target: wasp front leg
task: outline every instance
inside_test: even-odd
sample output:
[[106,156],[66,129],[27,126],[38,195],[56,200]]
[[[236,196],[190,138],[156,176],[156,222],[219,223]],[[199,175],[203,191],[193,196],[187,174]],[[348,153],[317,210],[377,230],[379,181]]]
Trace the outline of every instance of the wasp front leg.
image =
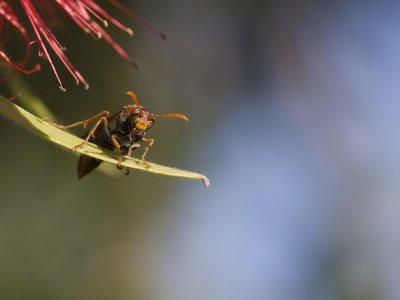
[[128,149],[127,156],[131,157],[132,153],[132,151],[141,147],[142,146],[138,143],[135,143],[131,145]]
[[[131,157],[132,153],[133,150],[141,147],[141,145],[139,143],[135,143],[131,145],[128,149],[127,156]],[[129,175],[130,171],[130,170],[127,166],[125,175]]]
[[147,143],[146,149],[145,150],[141,158],[142,162],[144,163],[146,168],[149,168],[150,166],[146,161],[145,163],[145,158],[150,150],[153,146],[155,141],[153,140],[155,139],[143,138],[142,141]]

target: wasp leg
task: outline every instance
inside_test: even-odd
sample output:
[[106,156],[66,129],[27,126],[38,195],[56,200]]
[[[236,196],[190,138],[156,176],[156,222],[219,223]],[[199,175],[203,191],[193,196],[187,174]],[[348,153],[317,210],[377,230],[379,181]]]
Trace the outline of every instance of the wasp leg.
[[120,149],[120,145],[117,140],[116,141],[115,135],[111,135],[111,140],[114,146],[114,150],[118,153],[118,163],[117,167],[118,169],[122,169],[123,168],[122,165],[122,155]]
[[[135,143],[131,145],[128,150],[127,155],[127,156],[131,157],[132,153],[132,150],[142,147],[141,146],[139,143]],[[125,175],[129,175],[130,171],[130,170],[127,166]]]
[[108,118],[110,114],[108,111],[103,111],[89,118],[82,121],[77,122],[69,125],[60,125],[53,122],[49,120],[45,119],[45,121],[54,126],[61,129],[67,129],[79,126],[79,125],[83,125],[84,129],[91,121],[95,120],[102,116],[106,118]]
[[154,144],[154,139],[143,138],[142,141],[148,143],[144,152],[141,158],[142,162],[145,166],[147,168],[151,167],[150,166],[146,161],[145,163],[145,158],[148,153],[153,146]]
[[[109,126],[108,121],[106,117],[101,117],[96,123],[93,127],[89,132],[86,138],[82,143],[75,146],[70,150],[73,152],[77,149],[82,147],[83,146],[89,141],[90,137],[94,137],[94,133],[98,127],[102,122],[108,127]],[[70,124],[73,125],[75,124]],[[75,126],[77,126],[76,124]]]
[[141,146],[139,143],[135,143],[131,145],[128,150],[127,155],[128,156],[130,157],[132,154],[132,150],[142,147]]

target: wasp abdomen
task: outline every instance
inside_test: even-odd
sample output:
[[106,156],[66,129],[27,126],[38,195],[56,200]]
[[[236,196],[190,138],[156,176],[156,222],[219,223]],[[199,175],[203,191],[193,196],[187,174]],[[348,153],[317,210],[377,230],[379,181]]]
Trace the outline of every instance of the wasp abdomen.
[[96,168],[102,163],[102,160],[97,159],[95,158],[84,155],[80,155],[78,162],[78,179],[80,179],[91,172]]

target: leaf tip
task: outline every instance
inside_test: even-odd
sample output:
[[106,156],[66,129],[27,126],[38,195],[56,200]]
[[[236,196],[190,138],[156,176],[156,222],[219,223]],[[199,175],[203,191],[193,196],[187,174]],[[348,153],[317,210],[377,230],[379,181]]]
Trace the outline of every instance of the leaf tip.
[[206,189],[207,188],[210,186],[210,180],[205,176],[204,175],[201,179],[201,180],[203,183]]

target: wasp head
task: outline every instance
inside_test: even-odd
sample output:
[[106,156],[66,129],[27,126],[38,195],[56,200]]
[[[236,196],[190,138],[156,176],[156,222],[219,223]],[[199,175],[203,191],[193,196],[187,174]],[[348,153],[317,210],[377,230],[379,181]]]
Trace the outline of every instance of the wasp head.
[[130,124],[133,130],[141,132],[145,132],[153,126],[155,122],[155,119],[159,117],[178,118],[183,120],[188,121],[188,119],[185,115],[173,113],[171,114],[154,114],[149,111],[141,106],[140,105],[135,93],[131,91],[127,92],[127,93],[133,100],[135,104],[135,110],[130,118]]
[[130,126],[138,131],[142,131],[144,132],[151,128],[154,124],[155,120],[154,114],[153,114],[149,111],[143,108],[144,107],[137,106],[133,115],[131,115],[130,120]]

